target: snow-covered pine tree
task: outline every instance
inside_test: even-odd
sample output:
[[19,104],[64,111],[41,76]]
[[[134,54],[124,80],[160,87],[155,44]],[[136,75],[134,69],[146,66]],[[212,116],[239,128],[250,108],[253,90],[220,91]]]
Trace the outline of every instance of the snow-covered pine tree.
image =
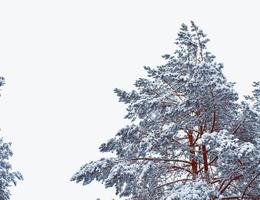
[[[4,142],[2,137],[0,137],[0,200],[9,200],[10,198],[10,194],[9,187],[13,185],[12,184],[16,185],[17,181],[17,180],[21,180],[23,179],[21,173],[12,171],[12,166],[9,162],[9,158],[13,155],[12,151],[10,149],[11,143],[6,143]],[[0,87],[4,85],[5,83],[5,79],[2,77],[0,77]]]
[[78,172],[72,177],[72,181],[81,182],[85,185],[94,180],[100,181],[107,187],[115,187],[117,195],[134,200],[180,200],[241,199],[260,199],[260,141],[259,137],[260,123],[260,83],[254,83],[253,96],[247,96],[242,102],[238,101],[238,95],[233,88],[234,83],[228,82],[222,72],[223,65],[215,61],[215,57],[207,50],[206,45],[209,39],[192,21],[190,27],[182,24],[176,43],[178,49],[171,55],[164,55],[165,63],[155,68],[145,67],[147,78],[141,78],[135,82],[135,90],[128,92],[118,89],[114,89],[120,101],[128,105],[126,118],[131,120],[131,124],[120,130],[115,137],[100,146],[100,152],[113,152],[115,156],[94,161],[82,166]]

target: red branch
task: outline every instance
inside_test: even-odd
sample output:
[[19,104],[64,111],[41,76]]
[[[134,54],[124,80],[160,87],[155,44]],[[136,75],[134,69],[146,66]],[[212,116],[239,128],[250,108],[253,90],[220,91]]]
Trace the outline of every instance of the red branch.
[[[208,163],[208,167],[209,166],[219,157],[216,156],[215,158]],[[205,167],[203,167],[199,169],[198,172],[202,171],[204,168]]]
[[231,183],[235,180],[237,180],[243,176],[241,175],[237,175],[239,176],[236,176],[230,179],[228,182],[222,189],[220,187],[220,194],[224,193],[225,191]]
[[256,173],[256,175],[246,186],[243,193],[241,198],[243,199],[243,197],[244,197],[246,192],[248,188],[260,174],[259,172],[257,175]]

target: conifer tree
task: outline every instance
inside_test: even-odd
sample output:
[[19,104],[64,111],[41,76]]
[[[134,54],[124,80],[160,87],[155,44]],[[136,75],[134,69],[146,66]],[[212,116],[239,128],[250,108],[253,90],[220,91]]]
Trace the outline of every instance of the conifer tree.
[[[17,180],[21,180],[23,179],[21,173],[12,171],[12,166],[9,162],[9,159],[13,154],[10,148],[11,144],[12,143],[6,143],[4,142],[2,137],[0,137],[0,200],[9,200],[10,198],[10,194],[9,187],[13,185],[13,184],[16,185],[17,181]],[[0,87],[4,85],[5,83],[5,79],[2,77],[0,77]]]
[[121,197],[127,197],[133,200],[201,200],[226,199],[260,199],[260,83],[255,81],[253,94],[240,101],[237,93],[234,89],[234,83],[227,80],[222,72],[223,64],[217,62],[214,56],[207,49],[208,38],[198,26],[191,22],[190,26],[182,24],[176,41],[177,49],[172,55],[164,55],[165,63],[155,68],[144,67],[147,72],[147,78],[141,78],[134,83],[136,89],[129,92],[118,89],[114,89],[120,100],[127,105],[127,113],[126,118],[130,120],[131,124],[119,130],[115,137],[100,146],[100,152],[114,152],[114,157],[105,158],[85,164],[72,176],[72,181],[81,182],[85,185],[95,180],[102,182],[107,187],[116,187],[116,193]]

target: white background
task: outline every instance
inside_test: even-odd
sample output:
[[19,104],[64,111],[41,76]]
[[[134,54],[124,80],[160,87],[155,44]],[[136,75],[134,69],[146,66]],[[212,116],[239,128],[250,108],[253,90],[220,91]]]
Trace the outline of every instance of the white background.
[[173,44],[181,23],[187,23],[192,19],[206,32],[211,40],[209,48],[225,66],[224,71],[229,80],[237,82],[237,88],[242,95],[250,92],[252,81],[259,80],[260,34],[259,22],[260,16],[258,1],[220,0],[216,1],[184,0],[178,1],[154,0],[106,0],[102,1],[96,0],[90,1],[70,0],[0,0],[0,75],[5,76],[7,84],[2,88],[0,103],[0,119],[1,135],[8,141],[12,141],[14,154],[12,161],[14,169],[22,172],[25,179],[12,189],[12,200],[95,200],[98,196],[103,200],[110,200],[113,196],[113,192],[96,183],[84,187],[69,180],[82,164],[101,157],[97,150],[100,144],[113,136],[127,122],[122,118],[126,113],[122,104],[117,103],[117,99],[113,92],[114,88],[130,89],[135,79],[144,76],[143,65],[156,66],[162,62],[160,55],[173,52]]

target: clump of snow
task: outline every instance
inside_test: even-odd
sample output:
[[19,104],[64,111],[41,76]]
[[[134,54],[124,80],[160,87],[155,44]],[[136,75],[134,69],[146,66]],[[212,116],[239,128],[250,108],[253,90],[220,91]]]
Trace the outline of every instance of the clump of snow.
[[260,151],[256,144],[249,142],[245,142],[239,139],[233,134],[230,133],[226,130],[222,130],[222,131],[210,133],[205,133],[199,140],[199,144],[206,144],[209,150],[210,149],[211,149],[211,153],[216,154],[214,155],[218,157],[217,162],[218,167],[219,167],[227,172],[229,170],[230,172],[236,170],[236,165],[233,164],[237,162],[239,162],[238,161],[249,167],[242,170],[244,170],[243,174],[244,173],[249,173],[250,171],[250,167],[248,166],[251,166],[254,160],[259,160]]
[[216,191],[213,185],[208,184],[206,181],[202,180],[195,180],[193,181],[188,182],[184,185],[182,185],[182,184],[174,188],[167,196],[165,200],[200,200],[198,199],[208,200],[213,199],[211,198],[216,197],[219,195],[214,191]]

